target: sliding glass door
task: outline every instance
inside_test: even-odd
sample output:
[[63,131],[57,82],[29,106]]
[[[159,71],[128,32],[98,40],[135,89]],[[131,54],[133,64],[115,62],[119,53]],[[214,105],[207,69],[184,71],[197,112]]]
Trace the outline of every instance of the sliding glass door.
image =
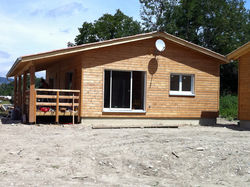
[[131,85],[131,72],[112,71],[112,92],[111,103],[111,108],[130,108],[130,101],[131,95],[130,97]]
[[104,108],[113,110],[117,109],[122,110],[144,110],[144,105],[145,85],[145,72],[135,71],[123,71],[105,70],[104,94]]

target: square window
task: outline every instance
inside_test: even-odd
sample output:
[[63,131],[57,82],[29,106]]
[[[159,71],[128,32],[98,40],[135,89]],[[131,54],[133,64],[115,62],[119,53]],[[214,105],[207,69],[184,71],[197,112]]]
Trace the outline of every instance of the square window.
[[170,77],[170,95],[177,95],[190,96],[194,96],[194,75],[180,74],[171,74]]

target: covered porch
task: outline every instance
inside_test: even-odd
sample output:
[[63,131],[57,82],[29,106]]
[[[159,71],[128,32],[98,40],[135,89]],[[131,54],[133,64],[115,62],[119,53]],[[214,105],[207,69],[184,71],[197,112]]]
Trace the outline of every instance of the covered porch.
[[[81,112],[81,90],[82,72],[81,63],[74,58],[75,57],[68,58],[68,55],[58,57],[44,58],[39,58],[31,60],[29,56],[18,59],[7,75],[7,77],[14,76],[14,90],[13,101],[15,110],[19,110],[19,118],[21,118],[23,122],[33,124],[37,122],[37,118],[41,117],[45,118],[49,116],[54,116],[53,120],[49,123],[59,123],[60,116],[68,116],[73,124],[80,122]],[[47,84],[47,88],[36,86],[35,82],[36,78],[35,73],[41,71],[45,71],[46,73],[45,80]]]

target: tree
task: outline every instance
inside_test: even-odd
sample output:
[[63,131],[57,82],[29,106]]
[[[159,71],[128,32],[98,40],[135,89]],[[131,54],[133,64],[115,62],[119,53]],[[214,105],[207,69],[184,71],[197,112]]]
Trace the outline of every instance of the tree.
[[67,44],[67,47],[74,47],[75,45],[75,44],[69,41]]
[[78,29],[80,33],[80,34],[76,36],[75,41],[76,45],[80,45],[86,43],[90,43],[98,41],[97,33],[96,32],[93,24],[92,23],[84,22],[81,28],[78,28]]
[[78,29],[80,33],[80,34],[76,36],[75,41],[76,45],[106,40],[123,37],[138,34],[142,32],[141,26],[139,22],[135,21],[134,21],[132,17],[129,17],[124,14],[118,9],[114,15],[109,14],[105,14],[93,23],[84,22],[81,28]]
[[205,47],[222,54],[227,54],[236,48],[249,41],[250,39],[250,11],[245,9],[243,0],[200,0],[140,0],[141,5],[142,3],[141,15],[145,29],[149,31],[155,30],[159,30],[168,32],[189,41]]
[[14,93],[14,81],[13,81],[9,83],[4,83],[0,85],[0,95],[5,96],[12,96]]
[[[225,55],[242,45],[250,40],[250,11],[244,7],[245,3],[243,0],[186,0],[139,0],[142,5],[141,14],[145,30],[150,31],[155,29],[167,32],[174,35],[222,54]],[[232,85],[237,83],[237,63],[234,63],[221,66],[221,91],[224,93],[228,92],[237,93],[237,87]]]
[[156,30],[161,31],[165,31],[171,34],[176,34],[177,28],[176,22],[176,18],[175,17],[177,12],[176,10],[178,2],[177,0],[140,0],[141,5],[142,3],[141,13],[141,17],[143,21],[142,25],[144,26],[146,32],[149,31],[154,31]]
[[[0,84],[0,95],[7,96],[13,96],[14,94],[14,81],[9,82],[11,83],[6,83]],[[35,87],[38,88],[40,86],[41,78],[35,78]],[[29,89],[30,81],[30,77],[31,76],[27,75],[27,89]],[[22,89],[22,84],[21,87]]]

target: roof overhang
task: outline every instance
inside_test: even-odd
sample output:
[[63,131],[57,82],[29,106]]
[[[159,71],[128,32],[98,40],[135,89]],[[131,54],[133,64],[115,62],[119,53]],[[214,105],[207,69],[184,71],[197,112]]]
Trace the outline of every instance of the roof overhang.
[[9,71],[6,76],[8,77],[12,77],[13,76],[18,75],[27,70],[31,65],[35,65],[35,63],[37,60],[53,58],[53,57],[66,56],[72,54],[90,50],[122,44],[148,39],[152,38],[161,37],[178,44],[185,47],[192,49],[199,52],[217,59],[218,60],[222,63],[228,63],[228,61],[226,57],[225,56],[200,46],[187,41],[177,37],[164,32],[151,32],[149,33],[139,34],[137,35],[120,38],[97,42],[93,43],[85,44],[78,46],[71,47],[42,53],[35,54],[31,55],[23,56],[17,59]]
[[236,60],[240,58],[242,56],[249,52],[250,52],[250,40],[249,42],[243,45],[237,49],[233,51],[227,55],[226,56],[228,60]]

